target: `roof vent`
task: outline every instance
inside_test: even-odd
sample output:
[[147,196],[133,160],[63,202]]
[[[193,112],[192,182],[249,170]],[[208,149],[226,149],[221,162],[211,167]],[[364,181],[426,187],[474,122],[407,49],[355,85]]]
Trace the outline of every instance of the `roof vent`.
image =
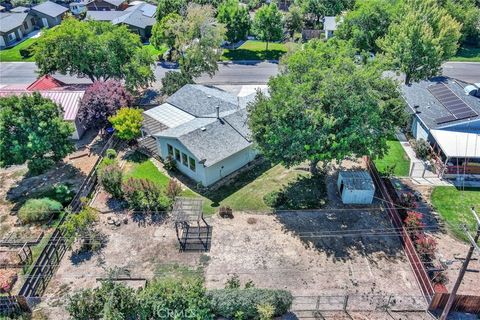
[[220,117],[220,107],[218,106],[216,106],[216,116],[218,120]]
[[206,128],[204,127],[199,128],[202,130],[200,131],[206,131]]

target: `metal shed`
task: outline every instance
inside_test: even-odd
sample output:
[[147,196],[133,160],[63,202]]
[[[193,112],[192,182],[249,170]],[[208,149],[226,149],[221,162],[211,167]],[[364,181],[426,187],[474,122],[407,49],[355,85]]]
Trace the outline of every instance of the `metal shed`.
[[375,191],[375,186],[373,181],[371,177],[367,171],[340,171],[337,182],[337,186],[343,203],[346,204],[372,204]]

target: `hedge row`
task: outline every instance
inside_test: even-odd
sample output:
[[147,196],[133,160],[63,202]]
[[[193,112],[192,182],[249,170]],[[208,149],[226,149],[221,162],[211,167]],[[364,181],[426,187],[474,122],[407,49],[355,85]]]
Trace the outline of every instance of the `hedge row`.
[[245,319],[252,319],[259,318],[257,307],[260,305],[271,305],[274,309],[274,316],[280,316],[288,312],[292,304],[293,298],[290,292],[283,290],[279,290],[252,288],[247,288],[245,289],[220,289],[209,291],[207,294],[211,303],[213,314],[227,318],[234,318],[240,311]]

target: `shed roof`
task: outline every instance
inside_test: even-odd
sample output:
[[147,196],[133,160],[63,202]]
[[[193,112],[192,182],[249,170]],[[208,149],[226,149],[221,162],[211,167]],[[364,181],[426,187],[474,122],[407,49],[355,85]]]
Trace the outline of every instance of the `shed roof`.
[[370,175],[367,171],[340,171],[339,174],[340,178],[343,182],[345,188],[351,190],[375,190],[375,186],[373,181]]
[[42,3],[33,7],[32,6],[32,10],[36,11],[49,16],[52,17],[56,17],[68,11],[69,10],[68,8],[55,3],[50,1],[46,1]]
[[59,80],[49,75],[44,75],[31,84],[25,89],[31,91],[44,90],[48,90],[53,89],[60,88],[66,85],[66,84]]
[[445,130],[430,130],[431,134],[446,156],[454,158],[458,157],[463,158],[480,158],[480,135],[478,134],[461,132],[457,132]]

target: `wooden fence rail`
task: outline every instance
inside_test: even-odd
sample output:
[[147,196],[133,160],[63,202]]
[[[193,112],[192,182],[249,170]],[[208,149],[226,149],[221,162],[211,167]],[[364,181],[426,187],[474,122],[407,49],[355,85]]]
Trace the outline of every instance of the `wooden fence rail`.
[[[53,276],[63,256],[67,250],[67,245],[59,227],[64,223],[65,215],[50,238],[47,244],[36,261],[33,267],[27,276],[18,296],[7,297],[10,299],[4,299],[4,296],[0,301],[0,314],[8,314],[12,312],[18,312],[19,310],[28,311],[29,307],[25,302],[42,296],[50,280]],[[68,207],[67,213],[77,213],[83,208],[82,197],[87,197],[94,189],[97,183],[97,178],[96,169],[98,165],[102,160],[107,149],[114,147],[118,144],[118,140],[111,135],[100,153],[100,155],[89,174],[84,180],[75,196]]]
[[400,231],[400,237],[406,254],[410,263],[410,265],[424,297],[429,304],[434,294],[434,289],[422,262],[416,251],[413,243],[408,233],[404,227],[399,213],[379,173],[371,159],[367,159],[367,165],[377,189],[384,200],[384,204],[387,212],[394,227]]

